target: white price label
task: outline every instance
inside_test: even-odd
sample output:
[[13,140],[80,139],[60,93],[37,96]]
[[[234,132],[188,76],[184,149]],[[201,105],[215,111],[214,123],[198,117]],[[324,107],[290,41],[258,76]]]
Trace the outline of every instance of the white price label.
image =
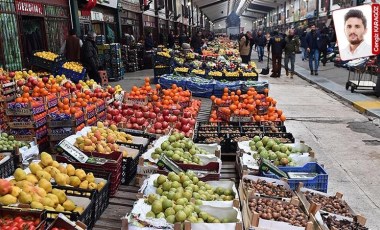
[[86,163],[88,159],[88,156],[87,156],[77,148],[70,143],[66,140],[64,140],[59,143],[59,147],[61,147],[66,153],[70,155],[81,163]]
[[19,149],[20,154],[21,154],[23,162],[24,161],[26,161],[34,157],[37,157],[39,153],[39,150],[37,145],[34,145],[29,148],[25,146]]

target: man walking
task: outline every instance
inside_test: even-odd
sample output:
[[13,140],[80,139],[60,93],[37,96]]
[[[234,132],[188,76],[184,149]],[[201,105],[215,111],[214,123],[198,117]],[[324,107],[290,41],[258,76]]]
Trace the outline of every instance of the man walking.
[[256,48],[257,46],[258,52],[258,58],[259,58],[258,62],[262,62],[263,61],[264,51],[264,47],[265,47],[267,43],[267,39],[266,38],[262,33],[262,31],[258,31],[257,38],[256,36],[255,43]]
[[272,47],[272,65],[273,73],[269,76],[275,78],[276,78],[280,77],[281,73],[281,67],[282,53],[285,46],[285,41],[278,33],[278,31],[274,31],[273,34],[274,36],[270,38],[268,45],[268,54],[270,51]]
[[288,35],[285,39],[285,43],[286,43],[284,50],[285,50],[284,65],[285,63],[286,76],[289,76],[289,70],[288,65],[290,59],[291,65],[290,74],[290,78],[293,78],[294,72],[294,68],[296,52],[299,48],[300,44],[300,42],[297,36],[294,35],[294,30],[292,29],[290,29],[288,33]]
[[[318,75],[319,62],[319,58],[318,41],[320,39],[320,35],[319,31],[316,30],[316,26],[315,25],[311,25],[310,29],[312,30],[306,35],[307,51],[309,55],[309,66],[311,73],[311,75]],[[314,64],[313,66],[313,62],[314,60]]]
[[301,50],[302,60],[303,61],[307,60],[308,55],[307,52],[307,45],[306,38],[307,32],[305,31],[303,31],[300,37],[300,44],[301,42],[300,46]]
[[322,29],[321,36],[319,40],[318,41],[318,47],[320,55],[320,59],[324,67],[326,65],[327,61],[327,50],[330,42],[329,39],[328,34],[328,30],[329,29],[326,28]]

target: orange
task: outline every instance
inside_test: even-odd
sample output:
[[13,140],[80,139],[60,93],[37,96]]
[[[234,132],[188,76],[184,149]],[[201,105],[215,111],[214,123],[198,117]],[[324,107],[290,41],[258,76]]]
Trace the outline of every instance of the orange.
[[280,118],[281,121],[285,121],[286,119],[285,115],[281,115]]
[[23,92],[29,92],[30,88],[26,86],[23,87]]
[[18,103],[22,103],[22,101],[23,101],[21,97],[17,98],[16,98],[15,102]]
[[64,98],[62,102],[64,105],[68,105],[70,101],[69,100],[68,98]]

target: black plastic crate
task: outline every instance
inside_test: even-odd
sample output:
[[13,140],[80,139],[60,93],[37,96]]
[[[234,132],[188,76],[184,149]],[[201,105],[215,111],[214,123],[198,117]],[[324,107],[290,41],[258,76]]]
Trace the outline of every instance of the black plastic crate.
[[[198,131],[194,137],[194,142],[197,143],[207,144],[216,143],[221,143],[221,142],[226,140],[226,136],[222,134],[218,133],[207,133],[199,134]],[[212,141],[212,139],[215,139],[215,141]]]
[[82,214],[80,214],[76,212],[61,212],[46,210],[47,216],[47,223],[50,224],[54,221],[56,215],[60,213],[64,214],[67,217],[72,221],[78,221],[78,220],[82,222],[88,226],[88,228],[92,228],[93,227],[95,223],[95,219],[93,217],[93,206],[95,202],[96,191],[89,190],[77,188],[62,186],[55,186],[52,188],[56,188],[65,191],[66,195],[69,196],[73,196],[86,198],[90,199],[90,202],[86,209],[84,210]]
[[286,143],[295,143],[295,139],[292,134],[293,133],[267,133],[264,135],[272,138],[276,138],[279,139],[280,142],[285,144]]
[[264,132],[265,133],[286,133],[286,127],[284,126],[263,126]]
[[240,128],[242,128],[242,132],[245,133],[257,133],[259,134],[264,133],[264,127],[262,126],[253,126],[245,125]]
[[264,126],[272,126],[270,125],[279,126],[284,126],[284,122],[280,121],[261,121],[260,124]]
[[154,70],[154,75],[155,77],[163,75],[172,73],[171,68],[170,66],[165,66],[167,67],[159,68],[155,67]]
[[239,137],[242,132],[241,127],[239,122],[227,122],[229,123],[220,122],[222,123],[218,123],[218,127],[219,133],[224,134],[229,134],[234,136],[238,135]]
[[16,158],[14,156],[10,156],[10,158],[4,162],[4,163],[0,165],[0,178],[6,178],[12,175],[14,172],[16,168]]
[[139,151],[137,155],[134,158],[130,157],[123,157],[122,165],[122,169],[121,184],[126,185],[127,185],[133,180],[136,175],[137,171],[137,167],[139,159],[143,152],[143,145],[124,143],[122,144],[118,143],[121,145],[130,148],[135,149]]
[[30,58],[30,63],[32,66],[36,66],[46,70],[48,70],[53,73],[57,72],[62,65],[63,65],[64,61],[65,60],[63,56],[59,56],[53,61],[52,61],[38,57],[39,56],[32,55],[31,60]]

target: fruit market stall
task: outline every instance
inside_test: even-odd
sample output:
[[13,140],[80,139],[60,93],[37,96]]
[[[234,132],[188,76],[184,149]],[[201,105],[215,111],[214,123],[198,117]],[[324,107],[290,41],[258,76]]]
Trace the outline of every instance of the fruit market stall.
[[[42,225],[44,229],[62,228],[67,229],[163,229],[286,229],[293,230],[358,228],[365,229],[365,219],[352,209],[343,199],[341,193],[333,194],[327,190],[329,174],[317,160],[318,154],[305,143],[296,139],[286,126],[286,111],[281,110],[267,88],[259,90],[250,84],[235,86],[236,81],[227,82],[227,87],[213,88],[209,99],[200,100],[189,88],[169,82],[153,85],[147,77],[141,85],[125,89],[119,87],[102,86],[90,81],[74,83],[62,75],[38,75],[30,70],[22,72],[1,72],[3,117],[7,127],[3,127],[0,139],[0,215],[8,221],[0,222],[0,229],[12,222],[19,224]],[[235,162],[228,162],[225,157],[232,157]],[[195,77],[204,80],[217,82],[213,79]]]

